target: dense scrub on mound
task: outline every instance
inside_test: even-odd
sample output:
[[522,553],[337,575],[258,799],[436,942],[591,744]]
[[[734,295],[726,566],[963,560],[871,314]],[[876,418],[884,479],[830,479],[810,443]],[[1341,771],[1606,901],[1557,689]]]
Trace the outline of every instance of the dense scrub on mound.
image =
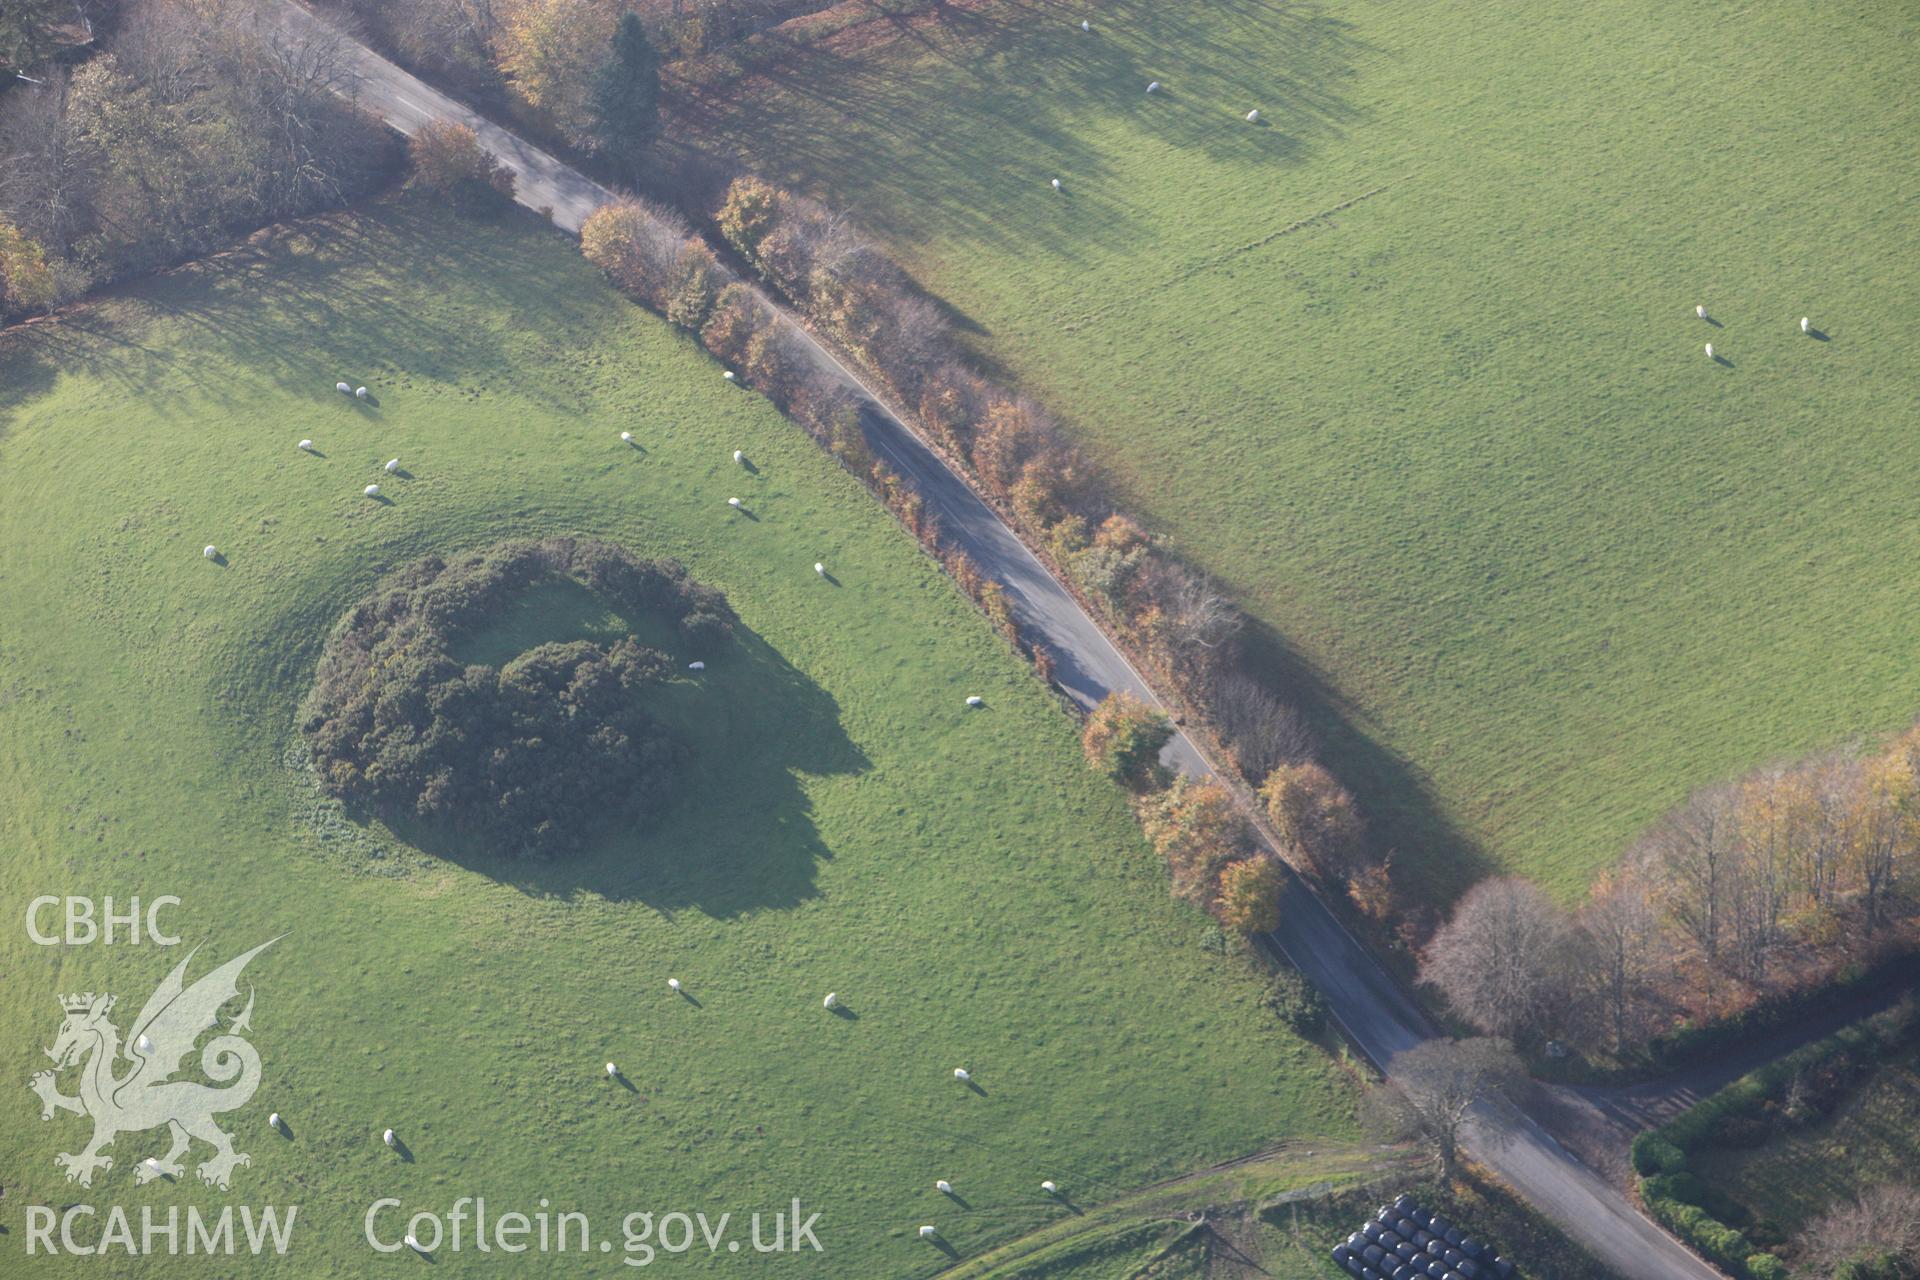
[[598,825],[612,817],[636,818],[658,811],[686,754],[685,746],[647,711],[643,691],[668,679],[671,660],[628,635],[608,642],[577,640],[539,644],[498,667],[461,663],[452,654],[457,641],[539,585],[568,579],[585,587],[623,616],[664,617],[692,649],[705,653],[731,632],[733,613],[718,591],[691,581],[674,562],[644,560],[606,542],[551,538],[507,543],[449,561],[435,555],[406,567],[341,618],[327,642],[300,719],[321,783],[339,799],[400,826],[421,822],[475,844],[508,855],[548,856],[571,851]]

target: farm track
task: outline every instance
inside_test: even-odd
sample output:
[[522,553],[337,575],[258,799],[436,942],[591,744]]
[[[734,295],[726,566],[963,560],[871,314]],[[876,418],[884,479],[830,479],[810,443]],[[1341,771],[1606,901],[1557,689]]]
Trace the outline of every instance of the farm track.
[[[946,535],[1005,590],[1018,624],[1053,651],[1057,682],[1073,701],[1089,708],[1113,691],[1128,691],[1162,708],[1167,705],[1073,595],[982,498],[879,395],[780,303],[768,296],[767,303],[789,317],[818,366],[844,381],[861,399],[863,424],[872,447],[916,486]],[[1475,1158],[1626,1280],[1708,1280],[1718,1274],[1647,1219],[1617,1189],[1577,1159],[1526,1112],[1504,1103],[1480,1107],[1465,1143]],[[1322,991],[1349,1039],[1390,1076],[1396,1057],[1437,1034],[1421,1009],[1374,961],[1306,884],[1289,870],[1280,926],[1269,940]],[[530,209],[548,211],[555,225],[576,235],[587,217],[616,193],[427,85],[363,45],[348,41],[345,61],[357,79],[350,94],[403,135],[439,118],[464,124],[517,175],[515,200]],[[1220,773],[1188,735],[1181,731],[1163,753],[1168,764],[1198,778]],[[324,23],[291,0],[268,0],[288,30],[324,29]]]

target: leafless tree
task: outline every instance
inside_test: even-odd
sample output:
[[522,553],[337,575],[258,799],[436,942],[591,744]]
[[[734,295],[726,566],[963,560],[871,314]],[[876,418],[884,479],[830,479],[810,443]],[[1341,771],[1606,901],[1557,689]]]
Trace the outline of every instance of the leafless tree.
[[881,338],[873,353],[891,380],[907,394],[916,398],[931,376],[951,355],[950,330],[945,316],[937,305],[923,296],[911,294],[897,297],[888,309]]
[[1859,789],[1861,766],[1857,756],[1847,752],[1835,752],[1814,761],[1808,771],[1813,807],[1813,821],[1802,863],[1804,891],[1814,905],[1824,908],[1833,906],[1846,853],[1852,842],[1852,826],[1855,816],[1853,798]]
[[1256,785],[1278,765],[1311,759],[1315,748],[1312,734],[1298,710],[1274,697],[1259,681],[1240,670],[1230,669],[1215,680],[1208,704],[1219,730],[1243,771]]
[[1475,1105],[1524,1080],[1524,1070],[1509,1044],[1501,1039],[1476,1038],[1461,1041],[1431,1040],[1403,1053],[1391,1062],[1388,1082],[1375,1090],[1369,1098],[1375,1122],[1427,1142],[1438,1159],[1442,1178],[1450,1182],[1457,1172],[1459,1137]]
[[260,21],[243,51],[247,72],[243,81],[267,138],[270,158],[263,174],[263,198],[269,209],[284,210],[343,199],[347,174],[338,157],[350,147],[344,134],[353,128],[352,109],[343,110],[340,91],[352,89],[353,74],[348,40],[330,26],[305,25],[292,29]]
[[1817,1276],[1831,1276],[1847,1261],[1885,1258],[1904,1268],[1920,1260],[1920,1191],[1909,1185],[1890,1184],[1869,1189],[1856,1199],[1837,1205],[1807,1225],[1796,1239],[1804,1269]]
[[498,79],[492,63],[492,43],[501,26],[500,8],[491,0],[360,0],[387,6],[383,18],[402,54],[416,62],[458,71],[465,77],[479,82]]
[[1572,984],[1573,934],[1568,917],[1538,886],[1517,877],[1483,880],[1462,897],[1453,914],[1428,945],[1421,980],[1436,987],[1459,1015],[1490,1034],[1522,1037],[1544,1032],[1566,1009]]
[[1631,874],[1615,873],[1598,884],[1577,917],[1582,965],[1606,1019],[1616,1054],[1638,1035],[1643,998],[1651,971],[1660,960],[1656,951],[1660,934],[1659,921],[1641,881]]
[[1244,617],[1233,602],[1213,581],[1162,555],[1149,558],[1134,576],[1131,593],[1138,598],[1132,603],[1136,614],[1153,616],[1155,640],[1162,646],[1166,660],[1181,679],[1205,688],[1223,646],[1244,625]]
[[96,152],[86,144],[68,108],[69,78],[63,70],[46,74],[38,86],[18,86],[0,97],[0,213],[53,253],[64,253],[91,223],[90,192],[96,165]]
[[816,274],[838,279],[848,277],[847,264],[872,247],[847,216],[807,197],[785,192],[779,202],[780,224],[761,242],[760,255],[777,275],[783,287],[803,298],[809,296]]
[[817,218],[808,222],[809,253],[812,269],[840,275],[850,262],[865,253],[875,252],[875,248],[846,213],[821,207]]
[[1665,907],[1710,964],[1719,959],[1727,896],[1733,873],[1737,828],[1733,790],[1723,786],[1699,790],[1649,834],[1644,842],[1642,855],[1659,876]]
[[[167,0],[137,0],[127,6],[110,46],[119,69],[146,89],[160,104],[179,104],[224,82],[222,45],[230,45],[245,17],[223,0],[211,0],[205,11],[191,11]],[[214,19],[211,23],[201,19],[202,12]]]

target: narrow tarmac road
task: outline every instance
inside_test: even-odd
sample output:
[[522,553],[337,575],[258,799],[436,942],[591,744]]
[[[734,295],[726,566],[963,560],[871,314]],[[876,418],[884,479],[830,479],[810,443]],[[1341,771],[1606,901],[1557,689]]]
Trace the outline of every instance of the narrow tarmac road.
[[[863,422],[871,447],[917,487],[946,534],[1004,588],[1019,625],[1053,651],[1059,685],[1076,701],[1089,708],[1113,691],[1128,691],[1156,706],[1166,705],[1079,603],[984,501],[851,370],[796,322],[795,327],[821,367],[844,379],[861,401]],[[1523,1113],[1504,1103],[1479,1109],[1469,1131],[1471,1153],[1626,1280],[1711,1280],[1719,1274],[1674,1241]],[[1389,1075],[1396,1056],[1436,1034],[1421,1010],[1375,963],[1314,894],[1290,872],[1280,926],[1270,940],[1319,987],[1350,1038]],[[359,43],[348,42],[345,55],[359,81],[348,90],[359,103],[405,135],[434,119],[454,120],[473,129],[482,143],[517,173],[516,200],[530,209],[551,209],[554,223],[576,234],[587,215],[616,195],[569,166],[437,91]],[[1215,767],[1183,732],[1170,743],[1162,758],[1189,775],[1211,777]],[[331,32],[324,23],[290,0],[267,0],[290,31]]]

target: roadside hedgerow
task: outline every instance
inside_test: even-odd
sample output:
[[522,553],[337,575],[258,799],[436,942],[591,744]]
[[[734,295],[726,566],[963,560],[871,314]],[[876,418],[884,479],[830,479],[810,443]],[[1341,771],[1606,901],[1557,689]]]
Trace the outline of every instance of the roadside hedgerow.
[[1261,1002],[1298,1034],[1309,1038],[1319,1035],[1326,1027],[1327,1007],[1321,992],[1295,969],[1283,968],[1276,972]]
[[1123,690],[1107,696],[1091,714],[1083,731],[1083,750],[1090,763],[1113,780],[1136,790],[1156,785],[1161,781],[1160,751],[1173,736],[1173,725],[1166,715]]

